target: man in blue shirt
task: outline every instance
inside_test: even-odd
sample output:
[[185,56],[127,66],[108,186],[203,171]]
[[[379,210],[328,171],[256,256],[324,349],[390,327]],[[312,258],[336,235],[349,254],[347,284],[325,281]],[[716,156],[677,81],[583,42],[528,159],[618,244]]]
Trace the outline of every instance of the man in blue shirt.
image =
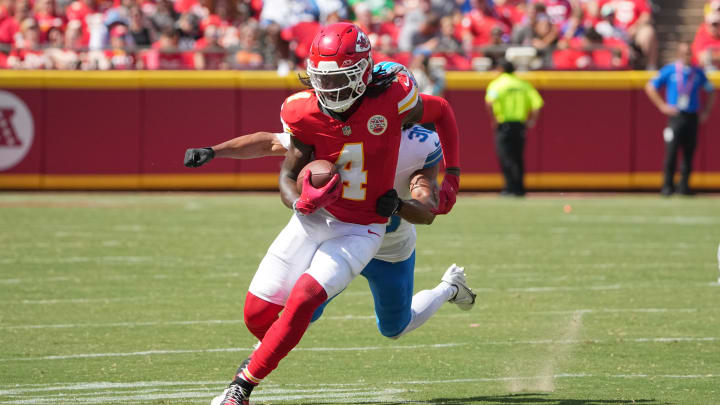
[[[680,148],[683,154],[683,160],[681,168],[681,179],[676,190],[681,194],[686,195],[693,194],[689,188],[689,178],[692,166],[692,161],[697,142],[698,124],[703,122],[708,118],[714,102],[714,88],[702,69],[692,63],[692,56],[690,46],[682,42],[678,47],[678,60],[663,67],[658,73],[645,87],[645,91],[650,99],[662,113],[669,117],[668,124],[663,133],[666,149],[662,195],[669,196],[675,192],[674,177],[677,160],[677,153]],[[701,88],[709,94],[702,110],[700,104],[700,92]],[[665,101],[659,92],[665,86]]]

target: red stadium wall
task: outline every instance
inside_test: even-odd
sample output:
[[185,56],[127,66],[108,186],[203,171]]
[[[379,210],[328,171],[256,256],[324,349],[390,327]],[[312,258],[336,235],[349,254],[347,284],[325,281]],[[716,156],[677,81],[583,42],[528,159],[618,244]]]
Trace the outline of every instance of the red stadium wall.
[[[218,159],[200,169],[187,169],[181,163],[186,148],[212,145],[235,136],[261,130],[280,131],[279,106],[284,98],[300,87],[294,77],[279,78],[270,72],[5,72],[0,73],[0,110],[23,109],[8,101],[8,93],[20,100],[31,113],[33,125],[31,141],[26,127],[16,121],[20,111],[7,120],[28,152],[14,165],[7,164],[22,148],[5,139],[7,125],[0,121],[0,189],[275,189],[280,157],[247,161]],[[666,120],[645,97],[642,87],[651,76],[643,72],[541,72],[526,75],[540,90],[546,102],[538,126],[529,132],[526,152],[527,184],[532,189],[650,189],[660,187],[663,152],[662,130]],[[497,189],[502,183],[483,100],[485,88],[493,74],[449,73],[446,94],[456,113],[462,139],[463,189]],[[695,187],[720,190],[720,102],[710,120],[702,127],[693,180]]]

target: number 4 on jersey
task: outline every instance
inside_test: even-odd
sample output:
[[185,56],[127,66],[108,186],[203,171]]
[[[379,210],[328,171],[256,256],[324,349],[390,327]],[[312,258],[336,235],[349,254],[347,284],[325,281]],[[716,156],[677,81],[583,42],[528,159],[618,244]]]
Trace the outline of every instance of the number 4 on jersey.
[[350,143],[344,145],[339,157],[335,164],[338,168],[343,182],[342,198],[353,200],[361,201],[366,199],[366,191],[365,186],[367,182],[367,172],[364,168],[364,155],[362,143]]

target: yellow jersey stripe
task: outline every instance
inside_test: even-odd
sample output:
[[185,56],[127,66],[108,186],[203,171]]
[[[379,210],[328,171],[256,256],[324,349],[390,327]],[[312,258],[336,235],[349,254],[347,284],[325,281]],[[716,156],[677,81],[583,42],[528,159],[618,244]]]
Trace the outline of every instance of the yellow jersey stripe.
[[418,99],[418,94],[417,87],[413,86],[412,92],[404,99],[398,104],[398,113],[401,114],[409,110],[414,107],[417,103]]

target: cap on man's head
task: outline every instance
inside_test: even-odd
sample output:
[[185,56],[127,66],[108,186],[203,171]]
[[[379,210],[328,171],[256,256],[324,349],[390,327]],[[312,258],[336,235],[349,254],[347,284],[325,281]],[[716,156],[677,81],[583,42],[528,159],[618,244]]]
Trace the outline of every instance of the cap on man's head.
[[607,17],[611,15],[615,14],[615,9],[612,4],[606,4],[604,5],[603,5],[600,12],[602,17]]
[[707,15],[706,15],[705,19],[706,23],[711,24],[720,23],[720,12],[713,12]]

